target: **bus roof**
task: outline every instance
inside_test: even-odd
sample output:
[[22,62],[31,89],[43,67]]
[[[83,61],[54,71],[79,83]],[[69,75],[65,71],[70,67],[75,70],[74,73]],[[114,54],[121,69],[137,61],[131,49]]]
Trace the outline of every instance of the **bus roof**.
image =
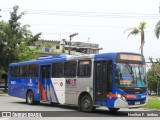
[[91,59],[96,58],[94,59],[98,58],[102,58],[106,57],[111,58],[114,60],[116,59],[116,55],[120,53],[129,54],[131,54],[142,55],[138,53],[124,52],[113,52],[111,53],[105,53],[97,54],[81,55],[77,56],[73,55],[63,55],[55,56],[41,57],[37,59],[29,61],[19,62],[15,63],[11,63],[10,66],[25,65],[32,64],[36,64],[47,63],[45,62],[49,63],[56,62],[60,61],[60,62],[68,60],[84,59],[88,59],[89,58]]

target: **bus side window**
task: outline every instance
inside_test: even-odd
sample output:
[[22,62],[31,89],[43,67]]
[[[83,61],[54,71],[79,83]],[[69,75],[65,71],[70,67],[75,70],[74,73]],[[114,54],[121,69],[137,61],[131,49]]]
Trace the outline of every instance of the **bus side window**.
[[77,63],[76,61],[68,61],[70,62],[65,62],[64,65],[64,76],[67,77],[76,77],[76,73]]
[[19,67],[17,66],[12,66],[14,67],[10,67],[10,77],[19,77]]
[[52,77],[57,78],[61,78],[63,74],[63,69],[62,65],[64,64],[60,63],[53,63],[52,66]]
[[20,66],[20,77],[28,77],[29,67],[30,66],[26,65],[24,66]]
[[29,77],[38,77],[38,67],[39,69],[38,65],[30,65],[29,68]]
[[78,77],[90,77],[91,75],[91,61],[89,60],[82,60],[78,62]]

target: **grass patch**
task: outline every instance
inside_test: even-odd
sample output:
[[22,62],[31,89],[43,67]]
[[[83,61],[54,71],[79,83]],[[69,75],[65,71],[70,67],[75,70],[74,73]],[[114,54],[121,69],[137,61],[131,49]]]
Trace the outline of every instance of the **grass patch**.
[[156,99],[149,99],[148,102],[147,106],[144,107],[150,109],[155,109],[160,110],[160,100]]

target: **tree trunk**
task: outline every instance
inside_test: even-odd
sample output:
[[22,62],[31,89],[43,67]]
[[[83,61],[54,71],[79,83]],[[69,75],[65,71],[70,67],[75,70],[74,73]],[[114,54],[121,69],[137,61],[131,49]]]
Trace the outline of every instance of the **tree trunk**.
[[141,54],[143,54],[143,51],[144,41],[145,43],[144,38],[144,31],[141,31]]
[[141,53],[143,56],[143,47],[141,42]]
[[7,74],[3,74],[2,77],[2,79],[6,80],[5,81],[5,85],[4,92],[7,92],[8,78]]

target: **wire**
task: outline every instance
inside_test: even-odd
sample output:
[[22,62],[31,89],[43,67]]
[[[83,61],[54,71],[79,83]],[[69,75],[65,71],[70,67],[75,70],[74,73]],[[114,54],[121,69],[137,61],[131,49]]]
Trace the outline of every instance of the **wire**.
[[[67,24],[69,25],[65,24],[60,24],[62,25],[58,24],[45,24],[41,23],[39,24],[29,23],[33,25],[31,26],[45,26],[50,27],[55,26],[59,26],[66,27],[64,26],[77,27],[95,27],[99,28],[97,27],[102,28],[119,28],[121,29],[132,28],[128,26],[112,26],[108,25],[110,26],[102,25],[104,26],[100,25],[77,25]],[[152,29],[155,27],[148,27],[146,29]],[[147,30],[148,31],[145,30],[145,32],[149,32],[150,30],[149,31]],[[25,24],[29,24],[27,23],[22,23]]]
[[[96,13],[97,14],[126,14],[139,15],[155,15],[159,16],[159,14],[153,14],[139,13],[112,13],[98,12],[86,12],[72,11],[62,11],[48,10],[41,10],[27,9],[19,9],[22,11],[31,11],[44,12],[54,12],[67,13],[82,13],[86,14],[87,13],[92,14]],[[12,8],[1,8],[7,10],[12,10]]]
[[[24,9],[23,9],[22,9],[19,11],[24,11],[29,14],[44,15],[51,15],[66,16],[72,16],[77,17],[75,16],[82,17],[91,17],[106,18],[126,18],[141,19],[158,19],[160,18],[159,14],[150,14],[134,13],[113,13],[97,12],[85,12],[69,11],[61,11],[41,10]],[[12,10],[13,9],[7,8],[2,8],[2,12],[11,12]]]
[[54,24],[33,24],[31,25],[40,26],[65,26],[78,27],[103,27],[116,28],[127,28],[129,27],[119,26],[100,26],[96,25],[98,26],[92,25],[71,25],[67,24],[69,25],[66,25],[62,24],[64,25]]

